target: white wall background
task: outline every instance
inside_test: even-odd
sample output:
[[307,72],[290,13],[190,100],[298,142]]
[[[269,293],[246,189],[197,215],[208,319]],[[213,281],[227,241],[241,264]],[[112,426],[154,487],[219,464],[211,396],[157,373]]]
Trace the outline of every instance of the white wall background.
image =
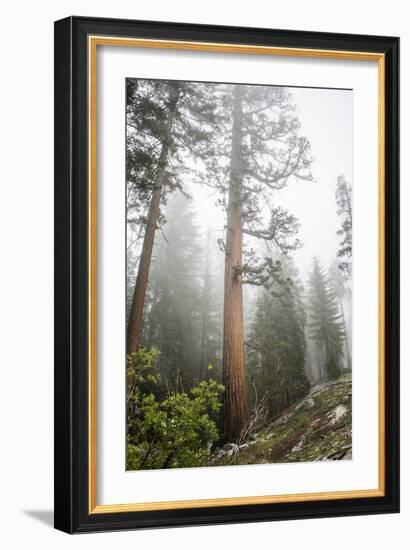
[[[409,461],[410,425],[409,373],[406,367],[410,358],[407,334],[409,330],[409,222],[408,160],[409,140],[408,128],[409,116],[407,98],[409,94],[410,33],[406,3],[400,0],[359,2],[351,0],[336,3],[323,0],[280,2],[257,0],[209,0],[202,2],[187,0],[154,0],[143,2],[132,0],[73,0],[64,4],[49,0],[23,2],[14,0],[3,5],[0,44],[1,59],[0,110],[1,159],[0,232],[0,357],[2,377],[0,384],[0,519],[0,542],[4,548],[84,548],[97,544],[101,550],[115,546],[144,548],[189,549],[249,548],[253,547],[299,549],[334,550],[365,547],[377,550],[392,547],[399,550],[408,548],[410,513]],[[394,35],[402,38],[401,80],[402,84],[402,336],[402,511],[400,515],[345,518],[104,534],[71,537],[52,529],[52,360],[53,346],[52,291],[53,79],[53,21],[71,14],[93,16],[142,19],[324,31]]]

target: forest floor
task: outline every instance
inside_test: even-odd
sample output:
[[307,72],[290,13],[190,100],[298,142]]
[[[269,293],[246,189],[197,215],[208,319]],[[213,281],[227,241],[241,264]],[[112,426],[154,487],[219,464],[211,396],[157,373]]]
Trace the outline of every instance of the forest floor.
[[234,443],[228,443],[221,449],[217,449],[211,458],[210,465],[227,465],[322,461],[329,460],[348,460],[352,458],[352,389],[351,374],[346,374],[337,380],[312,387],[308,395],[302,400],[283,411],[279,417],[265,426],[249,440],[239,445]]

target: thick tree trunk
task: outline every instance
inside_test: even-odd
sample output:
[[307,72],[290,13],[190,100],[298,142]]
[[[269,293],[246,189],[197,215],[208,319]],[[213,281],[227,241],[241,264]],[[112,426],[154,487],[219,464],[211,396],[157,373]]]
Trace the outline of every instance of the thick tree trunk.
[[140,345],[145,298],[148,282],[148,278],[154,242],[160,211],[160,204],[171,139],[172,128],[178,101],[178,91],[176,87],[172,92],[167,122],[164,134],[164,139],[158,163],[158,169],[150,204],[146,227],[135,286],[127,328],[127,353],[136,352]]
[[225,387],[224,402],[225,436],[231,441],[238,437],[248,417],[245,378],[244,339],[243,316],[242,280],[240,270],[242,263],[242,181],[243,177],[241,153],[242,131],[242,92],[240,86],[235,86],[234,91],[232,142],[230,173],[230,184],[227,214],[227,226],[225,260],[224,305],[223,375],[223,382]]
[[138,271],[128,323],[127,338],[127,354],[138,350],[140,343],[142,320],[150,265],[151,261],[157,223],[160,211],[160,203],[163,185],[163,181],[164,167],[158,174],[151,200],[141,254],[140,258]]

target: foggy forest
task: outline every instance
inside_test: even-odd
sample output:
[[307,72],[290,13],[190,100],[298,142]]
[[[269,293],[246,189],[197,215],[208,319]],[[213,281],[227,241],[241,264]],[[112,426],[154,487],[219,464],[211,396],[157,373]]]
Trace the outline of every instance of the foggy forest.
[[127,79],[126,129],[127,273],[126,397],[127,409],[127,470],[349,459],[352,457],[351,383],[352,357],[352,223],[351,92],[254,85]]

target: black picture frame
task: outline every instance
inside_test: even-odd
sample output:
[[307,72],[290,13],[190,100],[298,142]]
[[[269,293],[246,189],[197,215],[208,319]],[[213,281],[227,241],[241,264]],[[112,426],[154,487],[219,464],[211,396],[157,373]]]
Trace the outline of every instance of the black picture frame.
[[[390,37],[231,27],[79,17],[69,17],[55,23],[55,430],[55,528],[70,533],[181,526],[282,520],[399,512],[399,94],[399,38]],[[381,53],[385,59],[385,257],[385,430],[385,495],[378,497],[323,500],[148,511],[128,511],[92,514],[89,510],[89,390],[88,359],[89,355],[88,324],[89,303],[88,238],[89,209],[88,198],[88,73],[87,42],[89,35],[97,35],[200,42]]]

